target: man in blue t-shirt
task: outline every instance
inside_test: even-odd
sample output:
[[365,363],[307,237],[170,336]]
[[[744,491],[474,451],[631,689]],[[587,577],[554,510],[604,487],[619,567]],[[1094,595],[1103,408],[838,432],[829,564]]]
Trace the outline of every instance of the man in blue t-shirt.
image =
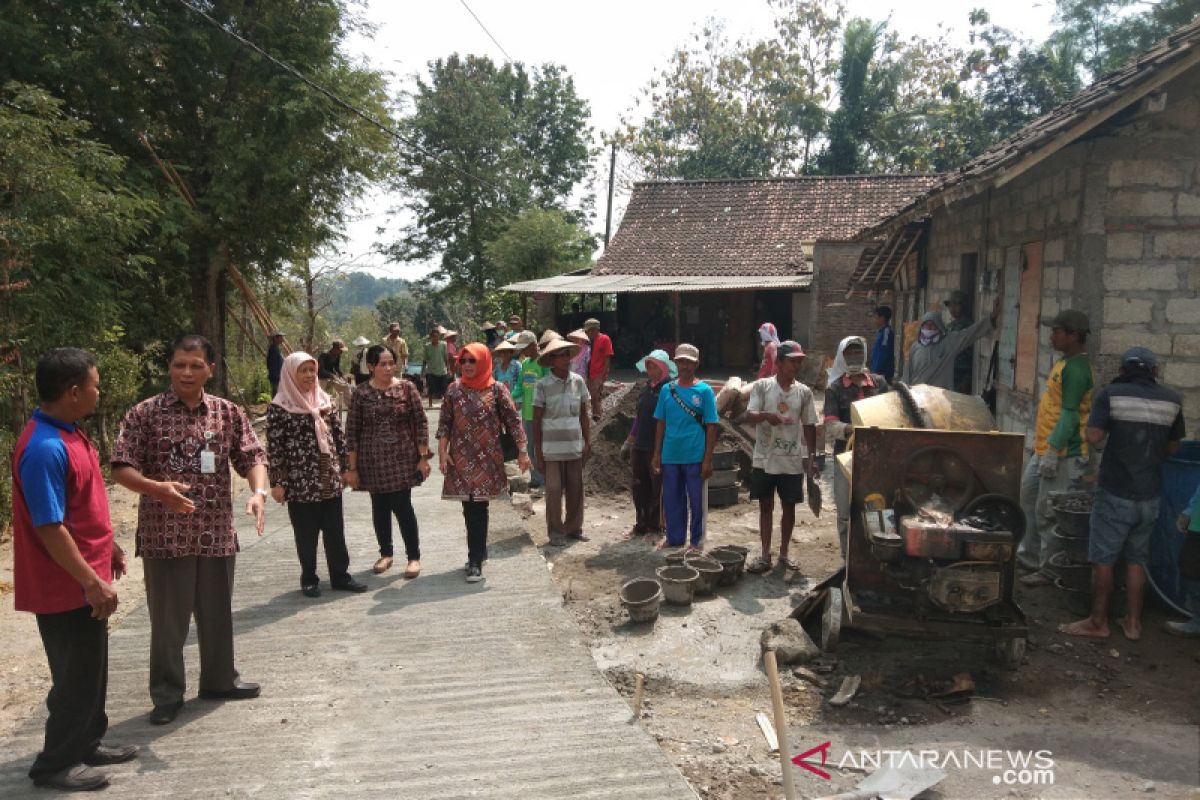
[[1117,379],[1094,394],[1085,434],[1088,444],[1097,450],[1107,437],[1089,524],[1088,560],[1092,565],[1091,615],[1081,621],[1059,626],[1059,631],[1071,635],[1100,638],[1109,637],[1108,612],[1116,561],[1123,557],[1126,564],[1126,614],[1119,622],[1127,639],[1135,641],[1141,638],[1141,612],[1151,536],[1159,514],[1163,461],[1178,449],[1185,432],[1180,395],[1155,381],[1157,361],[1153,353],[1145,347],[1133,347],[1125,352]]
[[679,374],[678,379],[669,383],[660,391],[654,417],[657,421],[652,470],[662,474],[662,499],[667,535],[659,547],[688,545],[689,515],[690,511],[690,549],[699,550],[705,530],[704,485],[712,473],[712,457],[716,442],[718,418],[714,393],[710,386],[695,377],[699,359],[699,349],[689,344],[679,344],[674,355]]
[[869,368],[871,372],[881,375],[889,382],[893,380],[895,364],[894,350],[895,346],[893,329],[891,325],[892,309],[888,306],[882,305],[875,308],[872,312],[872,320],[878,330],[871,350]]

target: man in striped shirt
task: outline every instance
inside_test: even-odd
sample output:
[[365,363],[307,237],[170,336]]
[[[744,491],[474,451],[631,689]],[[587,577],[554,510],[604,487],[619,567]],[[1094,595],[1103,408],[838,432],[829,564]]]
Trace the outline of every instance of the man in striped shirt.
[[547,527],[550,545],[564,545],[567,539],[588,540],[582,529],[584,511],[583,466],[590,453],[589,389],[584,379],[570,370],[570,361],[578,352],[579,346],[560,337],[547,343],[538,358],[538,363],[550,371],[534,384],[533,427],[535,462],[545,478]]
[[1178,449],[1185,430],[1179,394],[1155,382],[1157,359],[1149,349],[1135,346],[1124,353],[1118,378],[1095,393],[1085,433],[1088,444],[1098,449],[1107,437],[1090,519],[1089,560],[1092,564],[1092,609],[1088,618],[1059,627],[1063,634],[1102,638],[1109,636],[1108,611],[1113,584],[1114,563],[1123,556],[1126,563],[1127,615],[1119,621],[1126,638],[1134,642],[1141,637],[1141,613],[1151,534],[1158,518],[1163,460]]

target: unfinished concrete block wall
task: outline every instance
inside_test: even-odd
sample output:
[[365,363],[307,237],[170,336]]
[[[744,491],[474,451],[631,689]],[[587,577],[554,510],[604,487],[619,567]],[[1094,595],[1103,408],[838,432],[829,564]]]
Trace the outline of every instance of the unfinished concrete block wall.
[[877,304],[870,298],[859,293],[847,299],[846,294],[850,279],[864,248],[861,244],[831,242],[817,242],[813,250],[814,274],[812,314],[808,338],[800,341],[806,350],[832,357],[836,354],[837,346],[843,338],[853,335],[864,337],[870,346],[875,334],[868,314]]

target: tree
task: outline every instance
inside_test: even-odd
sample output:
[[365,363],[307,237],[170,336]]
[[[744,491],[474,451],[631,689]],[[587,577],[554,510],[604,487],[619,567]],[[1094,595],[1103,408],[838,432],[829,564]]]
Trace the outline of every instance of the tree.
[[496,273],[486,247],[526,208],[558,209],[575,222],[586,221],[590,198],[572,208],[572,195],[587,171],[589,155],[588,106],[576,93],[572,78],[560,67],[551,64],[529,70],[519,63],[498,66],[486,57],[453,55],[430,63],[428,77],[418,79],[411,114],[402,123],[410,142],[401,151],[397,187],[411,198],[407,205],[416,220],[387,251],[401,260],[426,260],[440,256],[438,275],[453,290],[468,288],[479,295],[495,284]]
[[[0,20],[0,72],[42,87],[63,101],[66,113],[91,122],[93,135],[129,161],[124,177],[136,192],[157,194],[165,214],[142,248],[158,265],[142,297],[188,298],[173,327],[190,326],[224,350],[228,264],[273,275],[287,262],[338,237],[346,202],[387,169],[388,137],[230,37],[182,5],[148,0],[12,0]],[[251,3],[214,0],[202,6],[218,23],[243,35],[367,112],[386,120],[386,95],[380,74],[351,65],[339,48],[352,21],[340,0],[308,0],[302,14],[287,0],[261,0]],[[161,157],[177,167],[197,205],[194,212],[155,169],[137,134],[145,133]],[[218,363],[216,385],[222,390],[225,370]]]
[[593,236],[556,209],[529,208],[522,212],[494,239],[485,246],[486,253],[497,270],[497,284],[545,277],[588,266],[596,244]]
[[1190,22],[1200,15],[1200,0],[1160,0],[1150,3],[1139,0],[1056,0],[1055,20],[1057,29],[1050,39],[1056,44],[1079,48],[1082,53],[1082,65],[1091,79],[1096,79],[1118,67],[1180,26]]
[[130,191],[122,181],[126,161],[89,137],[88,125],[65,114],[63,103],[31,85],[8,82],[0,92],[0,366],[0,383],[14,429],[24,422],[28,411],[23,400],[35,360],[22,353],[36,354],[56,345],[91,347],[110,341],[102,334],[131,311],[120,286],[141,280],[147,260],[129,252],[132,244],[150,228],[160,211],[153,199]]
[[895,92],[894,72],[880,67],[875,57],[887,25],[855,17],[845,26],[837,80],[839,106],[830,119],[827,146],[820,159],[822,170],[829,174],[858,174],[865,171],[865,150],[873,129]]

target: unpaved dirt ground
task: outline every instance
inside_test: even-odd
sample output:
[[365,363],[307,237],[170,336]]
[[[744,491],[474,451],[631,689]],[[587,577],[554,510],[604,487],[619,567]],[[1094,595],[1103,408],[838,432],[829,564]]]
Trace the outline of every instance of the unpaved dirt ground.
[[[822,659],[819,688],[781,667],[785,703],[791,728],[812,732],[791,743],[793,753],[830,741],[829,764],[844,763],[827,781],[796,768],[796,783],[803,798],[852,789],[870,771],[843,757],[857,748],[1048,750],[1054,759],[1052,783],[1020,785],[1020,774],[1001,786],[998,772],[955,768],[926,798],[1044,797],[1089,798],[1141,796],[1200,798],[1200,643],[1175,639],[1158,630],[1167,613],[1150,606],[1143,641],[1131,644],[1118,634],[1104,642],[1074,640],[1056,632],[1057,624],[1078,617],[1056,589],[1029,590],[1017,598],[1030,620],[1031,637],[1024,663],[1014,672],[993,661],[984,645],[872,637],[847,631],[836,653]],[[644,723],[703,798],[746,800],[783,796],[780,766],[754,720],[757,712],[772,712],[768,687],[760,662],[759,635],[767,625],[787,616],[807,589],[840,567],[830,502],[819,520],[800,507],[791,553],[801,559],[801,572],[749,576],[688,608],[665,606],[655,624],[631,625],[617,595],[624,580],[652,576],[664,557],[648,541],[620,539],[632,521],[632,508],[623,487],[614,481],[590,485],[585,528],[591,539],[562,549],[546,547],[543,507],[539,501],[526,527],[544,554],[570,608],[590,642],[597,664],[632,703],[636,672],[646,675]],[[706,548],[733,542],[758,551],[757,509],[742,492],[738,505],[710,512]],[[958,703],[924,699],[965,671],[977,687],[971,699]],[[863,687],[848,706],[836,709],[827,702],[846,675],[860,675]],[[592,465],[593,474],[616,475],[605,465]],[[824,498],[832,498],[826,468]]]

